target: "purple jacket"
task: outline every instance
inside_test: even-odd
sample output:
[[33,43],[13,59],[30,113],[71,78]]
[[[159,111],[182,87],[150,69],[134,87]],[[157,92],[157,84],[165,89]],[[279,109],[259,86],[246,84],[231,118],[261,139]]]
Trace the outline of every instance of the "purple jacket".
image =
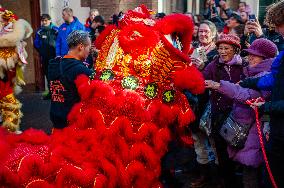
[[[243,66],[235,60],[233,59],[230,65],[221,62],[220,58],[216,58],[216,59],[206,66],[203,72],[204,78],[207,80],[211,80],[219,82],[220,80],[224,80],[229,81],[233,83],[236,83],[240,81],[242,77],[243,73]],[[210,100],[212,107],[212,113],[214,114],[221,113],[225,113],[232,110],[231,109],[233,104],[233,100],[230,98],[216,91],[212,91],[211,95],[210,96]]]
[[[252,124],[244,149],[238,150],[229,146],[228,148],[229,157],[236,161],[240,162],[240,163],[245,165],[254,167],[258,167],[263,161],[259,140],[258,136],[257,129],[255,122],[255,114],[252,108],[245,104],[245,100],[261,97],[267,98],[269,96],[269,92],[262,92],[246,88],[242,88],[242,87],[236,84],[230,83],[231,82],[220,80],[220,87],[217,91],[227,96],[232,99],[234,99],[234,103],[232,111],[232,115],[235,120],[240,123],[248,124]],[[251,68],[246,66],[244,69],[244,74],[248,77],[258,77],[268,73],[270,69],[273,59],[268,59],[263,61],[255,67]]]

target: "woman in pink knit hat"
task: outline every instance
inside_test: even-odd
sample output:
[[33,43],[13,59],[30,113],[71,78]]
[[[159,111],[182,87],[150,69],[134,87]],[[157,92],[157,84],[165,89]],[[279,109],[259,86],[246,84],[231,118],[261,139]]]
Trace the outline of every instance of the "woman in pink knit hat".
[[[243,61],[239,54],[241,46],[240,45],[240,39],[238,36],[231,34],[222,34],[217,41],[216,44],[218,51],[219,56],[215,59],[204,69],[203,74],[206,80],[205,84],[208,89],[214,87],[215,82],[219,82],[221,80],[225,80],[233,83],[237,83],[241,80],[243,73]],[[214,141],[211,145],[216,147],[215,154],[219,161],[215,161],[219,166],[220,172],[219,177],[214,178],[215,181],[224,182],[226,187],[232,187],[237,186],[236,179],[234,176],[234,167],[232,163],[229,159],[227,151],[227,145],[224,139],[219,135],[219,131],[224,121],[228,116],[232,109],[233,100],[222,94],[214,90],[211,90],[210,98],[209,101],[211,105],[211,113],[212,137]]]

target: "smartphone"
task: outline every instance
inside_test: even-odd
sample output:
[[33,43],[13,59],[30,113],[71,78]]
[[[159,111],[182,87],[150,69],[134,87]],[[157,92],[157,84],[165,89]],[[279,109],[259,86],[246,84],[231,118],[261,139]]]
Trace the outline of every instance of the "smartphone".
[[251,22],[255,22],[256,20],[256,16],[254,14],[250,14],[252,15],[249,15],[249,21]]

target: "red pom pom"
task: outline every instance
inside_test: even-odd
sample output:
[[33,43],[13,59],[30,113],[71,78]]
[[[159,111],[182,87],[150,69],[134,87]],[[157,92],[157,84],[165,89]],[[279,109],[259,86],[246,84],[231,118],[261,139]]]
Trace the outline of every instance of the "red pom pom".
[[145,54],[149,48],[152,48],[156,46],[160,39],[159,36],[156,31],[142,24],[135,24],[133,25],[125,26],[121,32],[118,35],[119,44],[126,53],[129,53],[136,58],[138,55]]
[[183,47],[182,52],[187,55],[189,54],[191,41],[194,27],[194,24],[191,18],[185,15],[181,14],[171,14],[173,15],[169,15],[158,21],[155,26],[158,31],[164,35],[166,35],[176,33],[181,37],[180,40],[182,43]]
[[205,91],[205,87],[203,75],[198,71],[196,67],[192,66],[191,66],[184,70],[179,70],[175,72],[171,75],[174,82],[175,86],[182,90],[186,89],[190,90],[191,93],[196,94],[200,94],[204,92]]

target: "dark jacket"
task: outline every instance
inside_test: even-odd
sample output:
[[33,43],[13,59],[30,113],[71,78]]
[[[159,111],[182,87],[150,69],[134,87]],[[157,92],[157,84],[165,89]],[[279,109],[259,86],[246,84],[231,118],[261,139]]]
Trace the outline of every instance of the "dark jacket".
[[284,120],[284,89],[283,85],[284,81],[284,51],[282,51],[277,57],[274,61],[271,67],[271,73],[260,78],[247,79],[240,83],[241,87],[255,88],[262,89],[271,90],[271,101],[266,103],[259,108],[265,113],[270,115],[270,137],[279,140],[284,144],[284,128],[283,124]]
[[42,58],[44,62],[48,62],[51,59],[55,58],[56,54],[55,48],[56,44],[56,40],[58,33],[58,27],[57,27],[51,23],[50,26],[46,27],[43,26],[38,29],[35,35],[34,44],[34,46],[39,53]]
[[[203,72],[204,78],[207,80],[211,80],[219,82],[220,80],[224,80],[229,81],[233,83],[238,83],[236,82],[240,81],[243,75],[243,65],[236,62],[230,65],[228,65],[220,61],[220,58],[217,58],[206,67]],[[212,112],[213,114],[224,113],[230,112],[233,104],[233,100],[228,97],[213,90],[210,96],[210,99],[212,107]]]
[[67,40],[66,42],[67,37],[72,31],[77,30],[85,30],[85,28],[83,24],[77,19],[79,18],[74,17],[74,21],[70,23],[64,23],[59,27],[59,31],[58,36],[56,42],[56,56],[62,56],[62,57],[68,53],[68,49]]
[[265,38],[266,38],[276,44],[276,45],[278,49],[278,51],[280,51],[284,50],[284,40],[281,34],[280,34],[273,30],[270,30],[266,28],[267,29],[263,29],[264,34]]
[[67,116],[74,104],[80,102],[80,97],[77,90],[76,86],[74,82],[78,75],[83,74],[90,76],[93,72],[85,66],[82,61],[77,60],[72,58],[68,58],[58,59],[58,58],[50,62],[49,67],[48,75],[50,87],[51,99],[50,118],[53,123],[55,128],[64,128],[67,124]]

